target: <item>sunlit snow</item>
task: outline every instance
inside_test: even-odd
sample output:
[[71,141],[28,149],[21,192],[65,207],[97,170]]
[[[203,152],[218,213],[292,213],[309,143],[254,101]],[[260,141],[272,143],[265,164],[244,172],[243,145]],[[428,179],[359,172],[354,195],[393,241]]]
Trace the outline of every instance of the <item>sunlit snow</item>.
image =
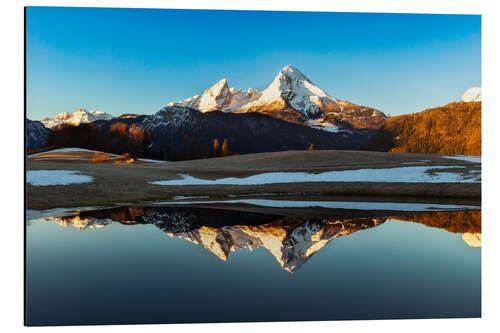
[[481,163],[481,156],[463,155],[443,155],[442,157],[458,160],[466,161],[476,163]]
[[[475,172],[470,174],[465,178],[461,173],[447,172],[443,170],[451,168],[448,166],[413,166],[411,167],[401,167],[385,169],[368,169],[337,171],[324,172],[316,174],[300,172],[281,172],[265,173],[242,178],[238,178],[232,177],[213,180],[200,179],[184,174],[180,175],[183,179],[155,181],[150,184],[161,185],[257,185],[279,183],[320,182],[388,182],[392,183],[396,182],[411,183],[468,183],[481,182],[480,173]],[[462,168],[464,167],[454,166],[452,168]]]

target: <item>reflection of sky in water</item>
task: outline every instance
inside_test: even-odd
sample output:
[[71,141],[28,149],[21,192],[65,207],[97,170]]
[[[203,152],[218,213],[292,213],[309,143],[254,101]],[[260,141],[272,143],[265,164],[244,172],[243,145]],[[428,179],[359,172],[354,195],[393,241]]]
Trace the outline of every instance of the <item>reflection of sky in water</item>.
[[224,262],[201,246],[176,237],[171,238],[153,225],[137,225],[129,226],[113,223],[103,228],[80,230],[41,220],[32,220],[27,229],[27,267],[28,323],[38,324],[141,323],[298,320],[455,317],[480,317],[480,248],[469,247],[462,239],[462,235],[418,224],[398,221],[394,219],[381,225],[334,239],[311,257],[302,268],[291,274],[283,269],[270,252],[263,248],[235,250]]

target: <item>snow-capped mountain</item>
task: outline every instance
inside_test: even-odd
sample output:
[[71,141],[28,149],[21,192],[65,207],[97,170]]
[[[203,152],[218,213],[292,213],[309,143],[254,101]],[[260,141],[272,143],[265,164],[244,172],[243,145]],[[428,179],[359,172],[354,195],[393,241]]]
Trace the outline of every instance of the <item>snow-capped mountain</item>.
[[482,245],[482,234],[480,233],[463,233],[462,236],[462,240],[470,247],[481,247]]
[[205,90],[202,96],[197,95],[176,103],[170,103],[169,106],[183,106],[192,108],[203,112],[207,112],[216,110],[236,113],[255,112],[267,114],[276,118],[332,132],[336,132],[340,128],[349,127],[357,129],[378,129],[388,117],[378,110],[368,107],[360,106],[347,101],[337,99],[330,96],[303,74],[295,67],[288,65],[279,72],[269,86],[261,92],[250,89],[246,91],[229,88],[227,80],[224,78],[211,87]]
[[466,102],[478,102],[482,101],[481,90],[481,88],[479,87],[473,87],[471,88],[470,88],[464,92],[461,98],[461,101]]
[[93,122],[99,120],[109,120],[113,118],[113,116],[105,112],[93,110],[88,111],[84,109],[79,109],[72,113],[64,112],[54,117],[53,119],[49,118],[45,118],[40,120],[44,125],[46,127],[52,129],[64,124],[76,125]]
[[265,89],[257,100],[241,106],[240,111],[257,111],[263,109],[280,111],[288,106],[301,113],[305,118],[314,119],[324,117],[323,110],[332,106],[336,109],[341,109],[342,107],[336,99],[329,96],[322,90],[311,82],[310,80],[297,69],[289,64],[280,71],[269,86]]
[[198,110],[202,112],[206,112],[218,110],[227,112],[233,110],[238,109],[243,105],[255,100],[261,95],[258,91],[254,91],[250,88],[246,92],[242,90],[237,90],[234,88],[229,88],[227,79],[223,78],[213,86],[206,89],[202,95],[196,95],[185,100],[174,103],[174,102],[168,104],[167,106],[180,106],[187,107]]

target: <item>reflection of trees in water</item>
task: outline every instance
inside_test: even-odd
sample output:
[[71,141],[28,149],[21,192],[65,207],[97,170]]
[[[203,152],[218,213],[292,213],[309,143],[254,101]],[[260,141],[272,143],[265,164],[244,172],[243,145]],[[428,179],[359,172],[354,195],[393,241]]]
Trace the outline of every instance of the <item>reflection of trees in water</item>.
[[411,222],[416,222],[431,227],[443,229],[453,233],[481,233],[481,211],[457,211],[453,212],[437,212],[415,213],[393,216],[394,219]]
[[[346,211],[335,217],[321,218],[314,218],[291,216],[283,216],[259,213],[219,209],[213,209],[190,207],[118,207],[118,208],[81,212],[80,214],[50,219],[64,226],[72,226],[79,229],[96,228],[103,227],[112,222],[128,225],[139,224],[152,224],[170,236],[184,239],[201,246],[226,262],[231,251],[246,248],[265,247],[286,271],[293,272],[299,268],[314,254],[335,238],[348,235],[358,231],[375,227],[385,222],[389,216],[370,216],[371,212],[367,211],[365,217],[361,216],[359,211],[350,214]],[[480,246],[481,218],[481,211],[470,211],[466,212],[444,212],[412,213],[392,217],[399,220],[415,222],[464,235],[464,241],[471,246]]]
[[449,232],[462,234],[462,240],[470,247],[481,247],[482,242],[481,225],[481,211],[462,211],[458,212],[434,212],[414,214],[406,214],[402,216],[393,217],[399,220],[419,223],[431,227],[443,229]]

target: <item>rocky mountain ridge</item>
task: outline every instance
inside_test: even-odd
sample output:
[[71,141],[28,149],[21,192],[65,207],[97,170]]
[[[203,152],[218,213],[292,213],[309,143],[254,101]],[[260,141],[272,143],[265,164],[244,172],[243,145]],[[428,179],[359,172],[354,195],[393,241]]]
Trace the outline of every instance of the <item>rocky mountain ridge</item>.
[[196,95],[182,101],[169,103],[168,106],[179,106],[192,108],[204,112],[209,112],[217,110],[224,112],[239,113],[254,112],[266,114],[279,119],[331,132],[336,132],[344,128],[365,129],[379,129],[388,117],[380,111],[370,107],[360,106],[350,102],[331,97],[293,66],[289,65],[279,71],[269,86],[261,92],[251,89],[246,91],[229,88],[227,79],[220,80],[213,86],[206,89],[202,95]]

